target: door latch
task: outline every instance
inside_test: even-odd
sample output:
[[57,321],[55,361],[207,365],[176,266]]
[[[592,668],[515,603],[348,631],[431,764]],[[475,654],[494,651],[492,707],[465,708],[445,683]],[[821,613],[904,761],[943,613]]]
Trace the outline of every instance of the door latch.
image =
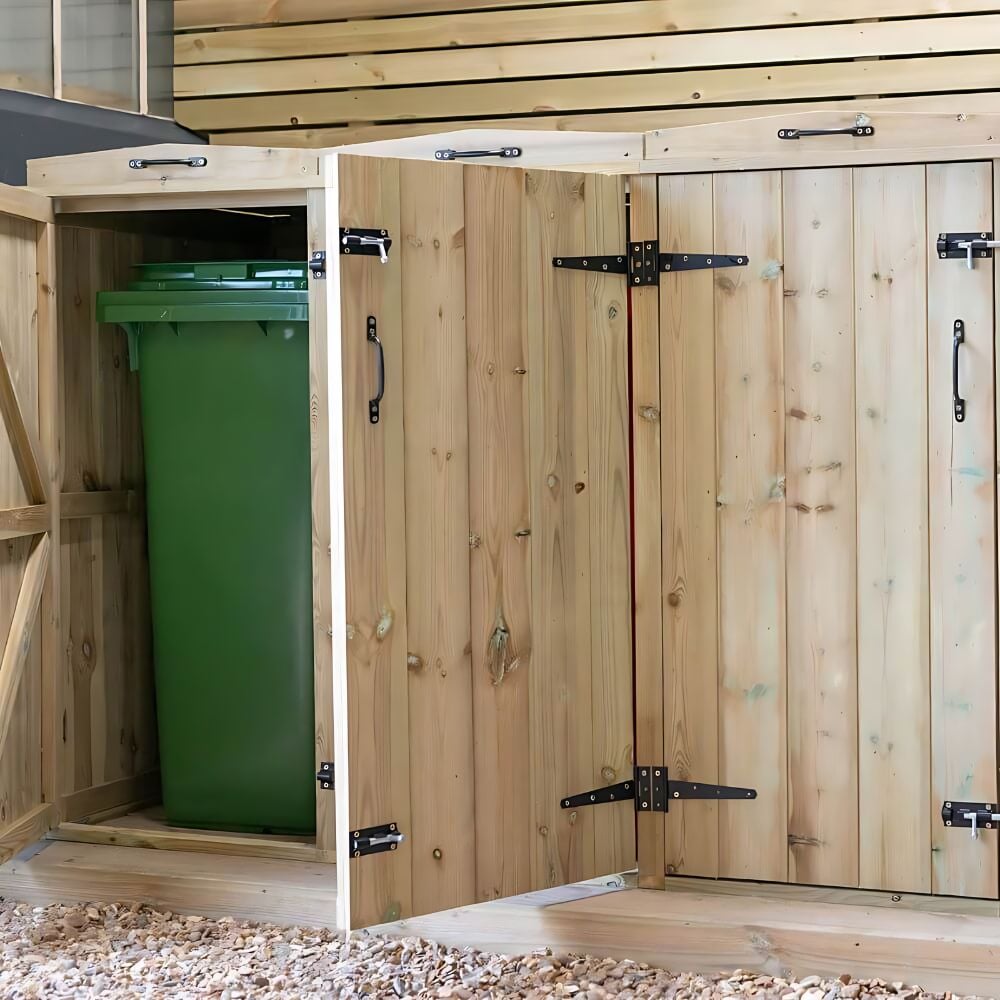
[[950,801],[946,801],[942,808],[942,819],[946,827],[957,827],[970,828],[972,839],[977,839],[981,829],[990,830],[995,828],[1000,821],[1000,812],[996,811],[997,803],[981,803]]
[[965,259],[970,270],[974,269],[976,259],[991,259],[995,248],[1000,247],[1000,241],[993,239],[993,232],[982,232],[940,233],[937,242],[937,251],[939,259]]
[[341,254],[348,254],[379,256],[381,263],[386,264],[389,260],[389,252],[392,242],[386,229],[362,229],[340,228],[340,240]]
[[405,841],[405,836],[399,832],[396,823],[388,823],[383,825],[355,830],[351,834],[350,854],[353,859],[373,854],[397,850],[398,846]]

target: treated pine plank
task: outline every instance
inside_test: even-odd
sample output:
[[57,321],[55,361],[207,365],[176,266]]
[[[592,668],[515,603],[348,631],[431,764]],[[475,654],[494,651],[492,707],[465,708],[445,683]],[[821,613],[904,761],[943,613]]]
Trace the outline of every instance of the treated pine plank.
[[407,160],[400,164],[403,331],[406,510],[406,551],[410,732],[410,772],[414,913],[424,913],[476,900],[476,846],[470,597],[469,446],[465,312],[464,181],[462,168]]
[[0,184],[0,214],[42,223],[52,223],[54,218],[51,200],[47,197],[24,188]]
[[437,118],[475,118],[592,110],[596,94],[601,94],[601,103],[619,109],[816,99],[867,93],[888,95],[954,89],[958,80],[966,91],[996,87],[996,60],[992,53],[824,63],[815,63],[562,78],[400,88],[376,88],[318,93],[180,100],[175,108],[178,121],[189,128],[213,131],[295,125],[327,125],[339,122],[396,122],[425,117],[431,109]]
[[787,788],[786,737],[784,439],[781,192],[780,173],[717,174],[714,183],[715,247],[718,252],[749,254],[749,267],[722,270],[715,277],[716,377],[718,478],[719,668],[719,779],[724,784],[756,787],[758,800],[720,803],[719,875],[781,882],[787,879]]
[[648,963],[653,966],[713,974],[723,967],[802,976],[808,971],[833,978],[846,971],[858,978],[869,977],[892,981],[918,981],[927,989],[995,994],[998,935],[996,917],[908,912],[854,905],[677,893],[627,890],[588,897],[556,906],[528,907],[511,902],[436,914],[378,931],[397,936],[420,936],[455,947],[472,947],[504,954],[517,954],[548,945],[558,956],[586,954]]
[[[598,273],[587,275],[586,323],[587,327],[589,438],[590,590],[589,616],[591,632],[594,762],[593,782],[589,787],[630,778],[634,754],[631,571],[631,514],[628,286]],[[624,179],[593,175],[585,178],[586,253],[618,254],[626,241]],[[636,863],[635,813],[628,803],[595,809],[595,875],[630,870]]]
[[[695,0],[652,0],[644,4],[609,3],[605,0],[461,0],[451,0],[339,0],[336,10],[338,19],[393,17],[388,26],[401,24],[402,18],[415,14],[426,15],[441,11],[462,23],[476,17],[475,11],[485,9],[496,11],[512,21],[524,18],[529,24],[554,15],[544,8],[553,8],[568,20],[588,21],[601,18],[607,8],[622,7],[622,20],[628,20],[630,6],[649,6],[648,20],[636,22],[629,33],[656,32],[707,30],[752,25],[774,25],[884,17],[902,17],[997,9],[987,0],[816,0],[791,4],[777,0],[764,0],[749,7],[740,0],[716,0],[710,6]],[[176,0],[175,27],[180,33],[205,28],[271,25],[300,21],[329,22],[331,9],[323,0],[180,0]],[[360,30],[378,30],[378,22],[366,24]],[[611,25],[590,32],[590,37],[604,33]]]
[[73,843],[159,850],[180,851],[237,857],[269,858],[303,862],[318,862],[331,863],[334,859],[318,849],[314,844],[275,839],[219,835],[211,832],[172,829],[134,828],[111,821],[107,824],[97,825],[85,823],[62,823],[48,834],[48,839]]
[[[663,644],[666,763],[675,778],[716,783],[719,779],[718,734],[719,671],[718,646],[715,330],[714,277],[711,269],[664,275],[660,309],[661,391],[665,411],[661,472],[663,500]],[[659,178],[660,244],[665,252],[711,252],[714,248],[713,182],[710,175]],[[691,801],[669,812],[666,821],[666,872],[717,877],[719,861],[719,814],[717,802]]]
[[433,49],[662,34],[764,25],[802,24],[866,18],[907,17],[940,13],[986,12],[997,9],[991,0],[959,0],[949,3],[915,3],[911,0],[877,0],[867,3],[819,2],[791,8],[786,4],[761,3],[749,5],[735,0],[711,5],[690,0],[632,0],[628,2],[591,3],[582,17],[579,6],[549,6],[377,19],[329,21],[311,24],[266,26],[234,30],[178,33],[175,37],[175,66],[360,53]]
[[860,886],[927,893],[931,888],[930,836],[931,816],[927,482],[927,374],[925,177],[923,166],[862,168],[854,170],[858,560],[858,692],[860,827]]
[[63,818],[71,821],[94,822],[96,817],[123,805],[146,804],[160,798],[160,776],[158,771],[150,771],[88,788],[62,797],[59,804],[60,813]]
[[4,748],[10,728],[29,653],[42,592],[49,566],[50,546],[49,535],[43,534],[35,544],[25,565],[24,573],[0,664],[0,748]]
[[471,601],[477,855],[477,898],[481,900],[516,894],[531,888],[531,801],[528,793],[532,764],[529,731],[530,672],[536,664],[532,656],[530,575],[531,556],[526,382],[527,350],[523,304],[524,179],[519,171],[490,167],[465,168],[466,257],[471,573]]
[[[664,702],[661,535],[662,498],[661,491],[661,395],[660,374],[659,289],[656,285],[630,289],[632,336],[631,380],[634,553],[633,594],[635,714],[635,763],[656,765],[665,757]],[[663,888],[665,872],[665,815],[658,812],[641,812],[636,818],[639,885],[644,888]],[[658,238],[658,195],[655,177],[635,178],[630,189],[630,240],[654,240]]]
[[126,513],[133,513],[138,509],[140,501],[137,492],[133,490],[89,490],[60,493],[60,518],[64,520],[105,516]]
[[[325,286],[314,281],[310,286],[309,319],[310,453],[312,512],[311,537],[312,558],[315,760],[318,773],[324,763],[335,763],[334,728],[333,632],[332,609],[330,431],[328,392],[328,327],[330,316]],[[332,856],[336,849],[336,796],[334,788],[322,789],[316,795],[316,847]],[[315,190],[307,194],[308,255],[329,246],[325,191]]]
[[[708,106],[636,111],[608,111],[573,114],[547,114],[499,119],[477,119],[475,127],[558,132],[576,130],[645,131],[722,121],[736,121],[776,114],[789,115],[818,109],[851,110],[871,115],[878,111],[900,110],[972,115],[978,112],[993,113],[1000,105],[1000,94],[995,90],[976,93],[944,94],[832,101],[823,100],[773,104],[746,104],[735,106]],[[218,133],[211,136],[212,144],[320,147],[431,134],[454,128],[454,122],[420,121],[331,127],[303,128]]]
[[53,552],[58,555],[51,560],[41,599],[41,697],[42,789],[45,800],[54,803],[59,800],[62,762],[61,722],[63,715],[62,692],[60,671],[63,650],[61,626],[60,583],[62,557],[61,538],[62,431],[63,415],[61,410],[57,278],[57,232],[54,223],[39,226],[36,248],[37,273],[38,403],[39,439],[45,462],[44,473],[48,481],[49,513],[48,531]]
[[22,410],[9,361],[9,350],[0,341],[0,410],[17,465],[30,500],[35,504],[43,504],[47,498],[47,484],[42,473],[43,466],[39,443],[34,429],[26,420]]
[[587,253],[584,174],[532,171],[525,174],[524,272],[530,472],[532,670],[530,674],[529,719],[531,762],[532,888],[545,888],[596,875],[594,810],[562,810],[559,801],[572,791],[583,791],[602,781],[594,765],[590,564],[587,275],[583,272],[562,272],[552,267],[552,259],[572,247]]
[[332,80],[340,87],[394,87],[539,77],[573,76],[584,65],[591,74],[763,64],[820,62],[833,59],[853,59],[983,51],[1000,45],[1000,14],[980,14],[967,16],[797,27],[777,31],[771,28],[692,34],[660,34],[614,39],[598,38],[565,42],[409,51],[177,67],[175,74],[175,96],[185,98],[218,97],[225,94],[260,94],[280,92],[328,90]]
[[[930,806],[932,889],[936,894],[997,898],[999,879],[997,845],[942,826],[939,812],[942,801],[997,800],[997,630],[994,336],[993,268],[983,260],[971,271],[960,261],[941,261],[929,250],[927,289],[930,585],[930,711],[932,796]],[[933,248],[938,233],[959,227],[993,229],[993,166],[985,163],[927,165],[927,246]],[[959,350],[960,393],[967,399],[965,421],[956,423],[952,403],[953,326],[956,319],[965,321],[965,342]]]
[[[393,822],[404,832],[410,829],[406,595],[403,426],[403,362],[400,255],[397,250],[383,266],[375,257],[343,256],[339,257],[342,370],[347,602],[347,724],[350,809],[342,820],[354,830]],[[399,162],[372,158],[340,157],[339,162],[339,226],[353,228],[377,226],[399,233]],[[404,842],[398,850],[372,856],[350,867],[351,926],[357,927],[380,921],[386,913],[408,914],[412,910],[411,887],[412,846]],[[369,423],[368,404],[376,379],[375,352],[367,340],[367,316],[374,315],[385,355],[385,392],[379,424]]]
[[786,430],[786,529],[789,813],[788,818],[789,881],[811,884],[853,886],[858,885],[858,743],[857,739],[856,542],[854,358],[853,189],[850,169],[784,171],[783,180],[785,426]]
[[40,803],[12,823],[0,829],[0,864],[3,864],[25,847],[41,839],[55,820],[55,807],[50,803]]
[[28,506],[0,510],[0,539],[5,539],[30,536],[49,531],[51,524],[50,510],[48,504],[36,504]]

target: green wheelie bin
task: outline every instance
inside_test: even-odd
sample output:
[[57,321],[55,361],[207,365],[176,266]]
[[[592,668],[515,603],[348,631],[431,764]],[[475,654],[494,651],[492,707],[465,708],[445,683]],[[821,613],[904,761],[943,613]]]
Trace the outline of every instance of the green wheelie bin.
[[97,321],[122,326],[128,335],[130,368],[139,374],[141,390],[156,696],[164,809],[168,823],[178,826],[260,832],[309,833],[315,830],[315,802],[307,269],[305,263],[240,261],[141,265],[128,290],[98,293]]

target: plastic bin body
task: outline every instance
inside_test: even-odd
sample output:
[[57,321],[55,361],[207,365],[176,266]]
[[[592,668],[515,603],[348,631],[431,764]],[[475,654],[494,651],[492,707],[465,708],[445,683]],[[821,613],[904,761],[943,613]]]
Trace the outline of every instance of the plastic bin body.
[[[129,330],[138,352],[145,458],[155,673],[164,809],[173,825],[250,831],[311,832],[315,827],[315,806],[308,323],[300,320],[225,319],[217,308],[210,321],[197,321],[197,299],[184,303],[186,321],[141,322]],[[101,295],[100,308],[120,322],[136,292]],[[259,294],[231,289],[237,316],[253,310],[248,301]],[[199,297],[199,291],[167,293]]]

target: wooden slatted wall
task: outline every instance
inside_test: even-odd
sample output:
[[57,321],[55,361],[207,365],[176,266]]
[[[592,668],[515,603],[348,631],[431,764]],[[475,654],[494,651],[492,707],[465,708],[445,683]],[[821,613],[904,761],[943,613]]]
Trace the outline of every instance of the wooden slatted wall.
[[977,0],[715,0],[346,0],[175,0],[176,119],[184,125],[214,134],[225,143],[323,146],[441,131],[472,123],[524,128],[640,130],[761,112],[763,105],[807,103],[814,107],[863,99],[866,107],[883,100],[912,107],[953,108],[959,91],[961,111],[1000,107],[1000,3]]

